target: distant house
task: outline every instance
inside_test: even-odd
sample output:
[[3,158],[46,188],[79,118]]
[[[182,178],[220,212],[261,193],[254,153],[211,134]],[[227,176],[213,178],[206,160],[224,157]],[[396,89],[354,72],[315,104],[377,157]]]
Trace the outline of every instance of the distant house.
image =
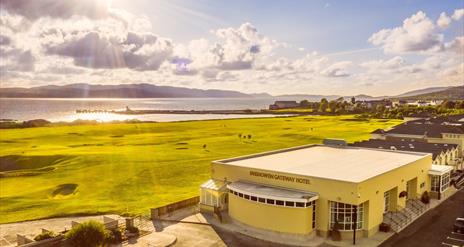
[[294,101],[275,101],[274,104],[269,105],[269,110],[272,110],[285,109],[298,107],[300,106],[298,102]]
[[409,103],[405,100],[397,100],[392,102],[392,106],[395,107],[406,105]]
[[415,139],[408,139],[405,138],[401,139],[386,140],[376,139],[371,139],[366,141],[356,142],[350,145],[352,146],[368,148],[374,148],[392,150],[419,152],[429,153],[432,154],[433,164],[438,165],[450,165],[455,166],[455,169],[463,169],[462,164],[457,162],[459,154],[459,149],[457,144],[435,143],[428,143],[424,141]]
[[369,109],[375,109],[380,105],[385,107],[388,108],[392,107],[392,105],[393,105],[391,100],[384,99],[382,100],[371,100],[357,101],[356,103],[362,104],[360,105]]
[[458,152],[457,156],[453,157],[454,163],[463,164],[464,160],[464,122],[460,122],[463,117],[461,114],[461,116],[439,117],[415,120],[403,123],[387,130],[383,130],[379,129],[372,132],[371,134],[371,138],[389,141],[408,139],[413,139],[417,142],[435,143],[440,144],[454,144],[458,146]]

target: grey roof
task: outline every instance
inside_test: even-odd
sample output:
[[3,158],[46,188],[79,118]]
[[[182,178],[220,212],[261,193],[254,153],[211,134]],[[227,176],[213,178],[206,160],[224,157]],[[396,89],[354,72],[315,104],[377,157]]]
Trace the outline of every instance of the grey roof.
[[[446,124],[436,123],[421,119],[421,120],[410,121],[396,126],[389,130],[384,131],[387,134],[396,134],[415,135],[419,135],[429,137],[434,137],[441,138],[443,133],[464,134],[464,125],[452,125]],[[373,133],[378,133],[374,131]]]
[[443,144],[429,143],[422,141],[413,139],[391,140],[372,139],[365,141],[357,142],[350,144],[351,146],[372,148],[387,149],[392,149],[393,146],[397,150],[418,152],[431,153],[434,159],[441,153],[450,150],[454,149],[459,145],[455,144]]

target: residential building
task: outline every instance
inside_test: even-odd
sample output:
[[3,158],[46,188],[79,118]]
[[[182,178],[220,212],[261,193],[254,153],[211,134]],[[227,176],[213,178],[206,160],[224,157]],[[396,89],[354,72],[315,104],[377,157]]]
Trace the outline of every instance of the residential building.
[[285,109],[298,107],[300,106],[298,102],[294,101],[275,101],[275,103],[270,105],[269,106],[269,110],[272,110]]
[[407,138],[398,139],[397,138],[384,140],[382,139],[371,139],[366,141],[354,142],[351,146],[363,147],[370,148],[375,148],[391,150],[395,150],[408,151],[429,153],[432,154],[432,163],[436,165],[448,165],[453,166],[455,170],[459,170],[464,168],[462,163],[457,163],[459,155],[459,150],[457,144],[438,143],[429,143],[424,141],[420,139],[405,139]]

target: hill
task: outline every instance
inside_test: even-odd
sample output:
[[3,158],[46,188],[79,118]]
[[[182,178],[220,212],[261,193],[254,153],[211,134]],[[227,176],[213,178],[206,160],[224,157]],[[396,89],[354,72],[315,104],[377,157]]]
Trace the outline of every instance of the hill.
[[149,84],[132,84],[110,85],[96,85],[81,83],[83,84],[72,84],[61,86],[52,85],[28,88],[2,88],[0,92],[0,97],[9,98],[95,98],[205,98],[209,97],[213,98],[217,97],[239,98],[254,97],[250,95],[236,91],[224,90],[207,90],[167,86],[160,86]]
[[455,87],[448,87],[443,90],[439,91],[420,94],[412,96],[403,97],[399,97],[402,99],[411,100],[464,100],[464,86],[459,86]]
[[425,94],[433,93],[443,91],[453,87],[429,87],[431,88],[427,88],[415,90],[409,91],[396,96],[394,97],[404,97],[420,95]]

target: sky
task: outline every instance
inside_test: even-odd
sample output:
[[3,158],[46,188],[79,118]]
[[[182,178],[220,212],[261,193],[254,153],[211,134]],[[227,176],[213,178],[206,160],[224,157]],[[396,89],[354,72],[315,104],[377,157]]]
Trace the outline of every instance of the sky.
[[403,0],[348,1],[322,0],[303,1],[245,0],[61,0],[0,0],[0,87],[26,87],[80,83],[104,84],[144,83],[195,88],[235,90],[250,93],[266,92],[274,95],[289,94],[331,94],[348,95],[367,94],[375,96],[399,94],[411,90],[436,86],[464,85],[464,0],[447,1]]

